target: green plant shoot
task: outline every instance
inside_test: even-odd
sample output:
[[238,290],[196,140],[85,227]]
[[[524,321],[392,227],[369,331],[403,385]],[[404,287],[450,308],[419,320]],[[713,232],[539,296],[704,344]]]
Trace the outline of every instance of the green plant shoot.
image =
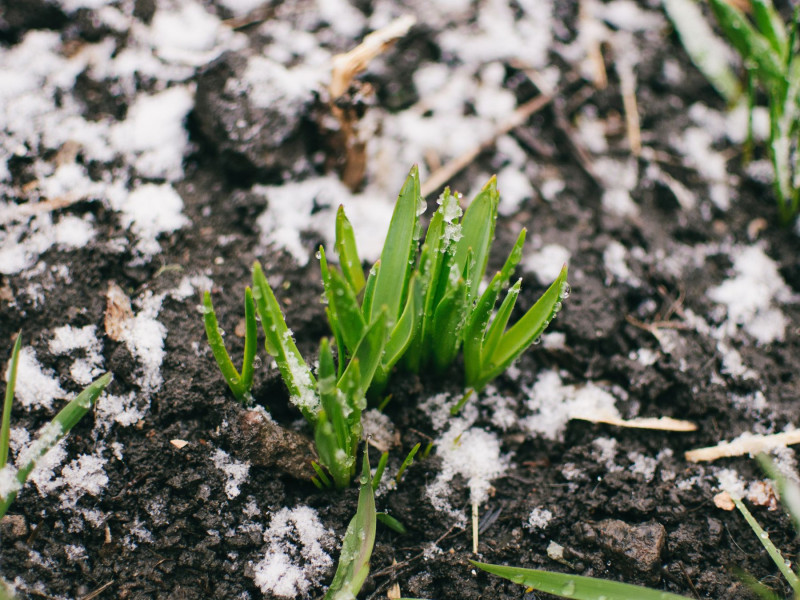
[[210,292],[206,291],[203,300],[204,323],[208,341],[215,359],[228,385],[236,398],[244,404],[249,404],[252,400],[251,391],[254,373],[254,362],[257,350],[257,327],[255,315],[255,307],[250,286],[245,289],[245,345],[241,376],[234,366],[226,349],[211,299]]
[[249,397],[255,353],[255,312],[260,317],[267,353],[274,358],[293,403],[312,426],[321,465],[316,465],[312,481],[318,486],[347,487],[356,473],[356,451],[362,435],[361,416],[367,405],[366,396],[379,397],[396,365],[415,371],[430,367],[442,371],[454,361],[463,345],[466,369],[465,385],[477,391],[503,372],[521,353],[537,340],[560,308],[568,292],[566,265],[554,283],[524,316],[508,326],[522,282],[513,284],[492,320],[495,305],[520,260],[526,232],[523,228],[502,269],[495,274],[486,291],[479,293],[493,240],[499,196],[492,177],[463,214],[456,196],[445,190],[420,247],[420,215],[425,212],[417,167],[413,167],[400,191],[381,255],[365,279],[353,229],[342,208],[337,212],[335,247],[339,256],[339,267],[329,264],[324,247],[318,254],[332,340],[322,339],[316,377],[300,353],[274,293],[258,263],[253,266],[252,297],[247,289],[245,303],[247,329],[242,374],[235,369],[225,349],[208,292],[204,299],[206,331],[215,359],[236,398],[246,402]]
[[[724,34],[743,59],[750,82],[757,82],[766,93],[770,119],[769,151],[774,173],[774,187],[777,199],[779,216],[784,223],[789,223],[795,216],[800,208],[800,153],[798,149],[798,137],[800,133],[800,58],[798,32],[800,25],[798,18],[800,11],[796,10],[792,22],[787,27],[769,0],[752,0],[753,18],[749,19],[739,8],[724,0],[710,0],[711,7]],[[749,85],[750,91],[749,107],[753,106],[753,85]]]
[[349,524],[344,537],[338,565],[333,580],[323,600],[353,600],[359,592],[369,572],[371,556],[375,540],[377,520],[373,489],[367,449],[365,445],[357,512]]
[[687,597],[634,585],[582,576],[538,570],[482,563],[470,560],[471,564],[487,572],[535,590],[574,600],[686,600]]
[[107,373],[98,378],[62,409],[51,422],[44,427],[40,436],[17,458],[18,468],[8,464],[10,410],[15,388],[16,369],[20,348],[20,336],[18,336],[12,354],[6,391],[2,421],[3,425],[0,429],[0,454],[3,458],[0,470],[0,518],[3,517],[39,460],[65,436],[93,406],[98,397],[112,379],[112,375]]

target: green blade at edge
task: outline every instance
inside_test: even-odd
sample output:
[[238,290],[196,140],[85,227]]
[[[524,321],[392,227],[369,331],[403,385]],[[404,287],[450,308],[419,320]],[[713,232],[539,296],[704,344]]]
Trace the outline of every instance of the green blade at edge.
[[566,290],[568,269],[566,263],[557,278],[537,301],[502,337],[494,354],[486,359],[490,370],[481,372],[480,380],[476,383],[476,389],[480,389],[489,381],[501,373],[525,350],[541,335],[560,308]]
[[410,263],[415,247],[415,238],[418,222],[418,210],[420,198],[420,187],[418,169],[415,165],[409,173],[398,197],[380,259],[381,267],[377,275],[371,300],[370,317],[367,321],[373,321],[385,305],[389,322],[392,326],[397,320],[407,287],[412,267]]
[[369,572],[369,563],[375,540],[377,518],[367,448],[365,447],[357,511],[347,528],[343,541],[338,566],[332,582],[325,595],[323,600],[342,600],[355,598],[359,592]]
[[574,600],[686,600],[688,597],[635,585],[582,576],[500,565],[493,565],[470,560],[472,565],[487,572],[539,591]]
[[[20,487],[24,484],[39,459],[60,441],[80,420],[92,407],[101,393],[112,379],[112,373],[106,373],[93,382],[63,408],[45,428],[45,433],[32,443],[29,449],[30,459],[16,471],[16,477]],[[13,491],[4,498],[0,498],[0,518],[2,518],[17,495],[17,491]]]
[[353,227],[347,218],[344,211],[344,207],[340,205],[337,211],[336,219],[335,244],[340,261],[340,266],[345,277],[356,295],[364,288],[365,280],[363,271],[357,250]]
[[0,427],[0,470],[6,465],[8,460],[8,453],[10,441],[10,419],[15,389],[18,362],[21,345],[21,332],[19,332],[13,346],[9,368],[2,416],[2,424]]
[[467,278],[468,288],[468,299],[470,303],[474,301],[485,271],[494,234],[499,196],[496,187],[496,178],[494,175],[473,200],[465,212],[461,221],[461,230],[462,236],[457,245],[455,256],[455,261],[459,272],[463,271],[467,261],[468,250],[472,249],[474,261]]

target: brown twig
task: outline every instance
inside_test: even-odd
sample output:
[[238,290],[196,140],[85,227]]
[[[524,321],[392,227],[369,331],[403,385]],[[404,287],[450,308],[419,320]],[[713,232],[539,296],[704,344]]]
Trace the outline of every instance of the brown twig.
[[113,583],[113,581],[110,581],[85,596],[83,596],[81,600],[93,600],[98,597],[101,593],[110,587]]
[[4,208],[0,208],[0,225],[6,225],[13,222],[22,221],[30,217],[68,207],[81,201],[87,199],[82,196],[67,195],[41,201],[37,202],[29,202],[19,205],[11,205]]
[[421,187],[421,196],[426,197],[439,190],[458,173],[468,166],[483,152],[494,146],[498,139],[515,128],[525,123],[532,115],[541,110],[553,100],[554,94],[541,94],[519,106],[505,121],[501,122],[489,138],[471,148],[443,165],[431,174]]

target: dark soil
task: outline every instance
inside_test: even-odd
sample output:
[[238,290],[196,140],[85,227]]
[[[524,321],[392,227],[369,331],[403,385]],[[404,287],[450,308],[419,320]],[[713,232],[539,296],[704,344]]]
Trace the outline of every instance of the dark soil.
[[[782,305],[789,322],[785,341],[758,347],[743,334],[731,342],[758,376],[748,379],[726,375],[716,341],[686,324],[686,309],[714,323],[706,291],[730,276],[731,259],[723,248],[754,243],[747,226],[760,217],[768,223],[756,236],[794,294],[800,293],[800,238],[778,224],[770,188],[745,176],[735,146],[727,167],[741,179],[726,213],[707,201],[707,182],[679,162],[663,167],[701,199],[696,209],[682,209],[669,189],[644,174],[648,161],[640,158],[642,175],[631,195],[641,212],[634,219],[612,215],[601,206],[602,188],[575,151],[573,134],[565,128],[585,105],[606,116],[624,112],[614,73],[613,53],[608,53],[609,88],[577,97],[587,86],[556,53],[552,62],[563,70],[563,102],[552,103],[512,134],[529,153],[529,161],[557,173],[567,184],[554,203],[529,198],[512,218],[499,218],[493,266],[500,262],[522,224],[540,244],[557,243],[570,249],[571,296],[549,330],[567,336],[564,349],[531,348],[517,363],[518,377],[501,376],[494,384],[502,394],[521,403],[543,369],[560,369],[565,383],[599,382],[618,391],[622,416],[669,416],[697,423],[696,433],[674,433],[620,428],[572,420],[561,441],[527,435],[517,426],[501,432],[491,422],[492,406],[480,403],[476,425],[501,434],[504,452],[513,453],[513,466],[493,484],[491,499],[482,506],[481,561],[569,572],[652,586],[692,598],[741,599],[752,597],[732,570],[743,568],[787,598],[790,592],[739,513],[717,509],[711,500],[718,490],[711,466],[688,463],[682,453],[760,428],[778,431],[795,423],[798,409],[798,304]],[[254,464],[235,499],[225,495],[226,476],[209,460],[216,447],[255,463],[243,448],[231,443],[237,408],[207,349],[196,295],[183,301],[167,296],[157,319],[167,328],[161,387],[152,395],[150,408],[134,427],[113,427],[104,437],[106,447],[121,443],[121,460],[107,450],[107,486],[101,495],[80,497],[75,508],[60,508],[58,494],[41,496],[31,484],[23,490],[1,527],[0,568],[5,579],[18,582],[20,598],[232,599],[265,597],[253,582],[253,567],[267,551],[260,531],[247,526],[285,507],[311,506],[337,539],[327,548],[336,561],[339,541],[356,508],[357,490],[321,492],[310,483],[311,471],[289,474]],[[98,203],[78,203],[57,214],[95,214],[98,237],[84,249],[68,252],[51,249],[40,258],[45,265],[70,264],[72,281],[37,305],[24,290],[32,283],[26,275],[1,276],[0,339],[9,350],[16,330],[70,391],[69,362],[48,353],[53,324],[96,325],[102,332],[106,287],[113,280],[134,298],[173,290],[186,272],[212,278],[215,305],[234,357],[240,357],[243,341],[232,333],[241,316],[241,299],[253,260],[260,259],[286,307],[287,320],[305,357],[314,357],[320,336],[327,335],[317,264],[300,267],[278,248],[261,249],[253,218],[267,210],[280,210],[249,191],[249,184],[307,177],[323,169],[318,154],[329,150],[313,124],[321,100],[310,97],[304,120],[286,128],[283,145],[259,140],[242,149],[228,135],[225,124],[240,117],[215,112],[215,79],[239,59],[198,72],[198,105],[187,123],[197,150],[185,159],[185,176],[176,186],[192,225],[160,239],[163,253],[142,266],[107,250],[107,241],[124,234],[114,213]],[[395,490],[377,497],[378,506],[406,525],[404,536],[380,525],[369,576],[360,597],[380,598],[397,582],[404,596],[462,600],[548,597],[472,569],[471,534],[427,502],[424,489],[440,471],[435,449],[428,458],[416,461]],[[720,111],[724,106],[672,36],[645,43],[637,77],[640,117],[649,148],[672,154],[669,139],[689,125],[687,108],[698,100]],[[445,376],[396,374],[389,387],[393,397],[386,410],[402,440],[391,456],[398,461],[416,444],[438,437],[418,402],[440,392],[460,393],[460,365]],[[400,111],[414,101],[413,66],[389,52],[380,74],[370,76],[379,104]],[[44,2],[50,12],[9,11],[0,40],[10,48],[32,28],[55,28],[67,38],[85,36],[80,24]],[[283,426],[306,434],[274,368],[259,369],[253,395]],[[113,394],[141,393],[137,363],[123,344],[104,337],[105,367],[114,373]],[[786,556],[795,556],[799,547],[784,511],[755,506],[754,514]],[[611,240],[644,250],[627,260],[637,285],[616,281],[602,258]],[[91,110],[110,115],[124,114],[118,97],[82,76],[74,95],[94,98]],[[458,189],[471,189],[483,172],[500,170],[508,158],[489,150],[451,182]],[[678,276],[662,265],[684,247],[705,245],[719,249]],[[442,60],[434,32],[421,26],[404,46],[422,61]],[[639,325],[665,319],[676,325],[680,343],[672,354],[660,351],[658,339]],[[69,434],[69,457],[92,452],[96,435],[90,415]],[[732,405],[730,396],[762,391],[769,402],[768,418]],[[537,94],[536,85],[511,63],[505,76],[522,103]],[[34,431],[51,417],[46,411],[16,409],[13,425]],[[720,461],[747,481],[764,478],[752,460],[747,457]],[[665,449],[650,480],[631,470],[632,452],[653,458]],[[532,304],[545,287],[528,275],[518,305],[518,315]],[[617,439],[614,472],[598,457],[597,438]],[[554,517],[543,530],[524,526],[535,507],[550,509]],[[456,477],[450,500],[469,514],[469,489]],[[678,62],[687,75],[680,83],[663,81],[664,58]],[[576,3],[557,3],[569,38],[575,30]],[[658,361],[646,367],[632,355],[644,347],[658,353]],[[80,516],[80,509],[101,510],[106,523],[98,527]],[[551,540],[564,546],[565,565],[547,558]],[[621,158],[628,154],[623,130],[607,152]],[[333,565],[308,596],[321,597],[333,574]],[[322,239],[311,231],[304,241],[311,251]],[[261,513],[252,519],[242,510],[253,501]],[[682,489],[675,482],[695,476],[698,484]],[[71,545],[86,549],[77,559],[68,554]],[[179,449],[169,442],[177,438],[190,443]],[[137,524],[152,536],[135,537]],[[228,245],[216,244],[222,235],[233,237]],[[264,42],[252,30],[254,49]],[[440,551],[424,553],[434,541]]]

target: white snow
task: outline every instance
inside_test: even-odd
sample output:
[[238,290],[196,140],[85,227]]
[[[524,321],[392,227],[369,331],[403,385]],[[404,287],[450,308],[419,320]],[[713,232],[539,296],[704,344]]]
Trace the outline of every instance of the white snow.
[[463,431],[458,427],[452,427],[438,438],[435,444],[437,454],[442,458],[442,469],[435,480],[426,487],[426,495],[436,509],[453,515],[453,510],[449,501],[451,482],[455,476],[459,475],[465,479],[470,492],[470,502],[478,505],[487,499],[492,480],[503,475],[509,465],[509,456],[501,453],[501,441],[493,432],[475,427]]
[[394,426],[389,417],[385,414],[376,409],[371,409],[362,413],[361,423],[362,425],[362,439],[369,440],[371,444],[382,451],[387,451],[396,445],[396,436]]
[[83,454],[64,466],[58,479],[58,485],[65,488],[60,497],[61,506],[65,508],[75,506],[79,498],[86,494],[94,496],[99,496],[108,484],[108,477],[104,469],[107,459],[100,454],[101,448],[98,448],[95,454]]
[[130,229],[140,239],[135,249],[146,257],[150,257],[161,251],[157,238],[160,234],[172,232],[189,224],[189,220],[182,214],[183,202],[180,196],[168,182],[164,184],[145,184],[138,187],[125,197],[117,199],[112,199],[112,206],[121,212],[121,221],[123,226]]
[[225,484],[225,493],[229,499],[235,498],[241,493],[240,486],[247,481],[249,475],[250,463],[239,461],[233,458],[227,453],[221,449],[217,449],[211,458],[217,468],[221,470],[227,476],[227,480]]
[[791,301],[792,297],[791,291],[778,271],[777,264],[765,254],[760,246],[735,246],[731,252],[734,276],[715,287],[708,290],[707,294],[710,299],[725,306],[728,319],[724,327],[725,334],[732,337],[740,326],[760,345],[783,340],[788,322],[787,316],[774,304]]
[[548,285],[554,281],[558,276],[564,264],[570,261],[571,253],[567,248],[558,244],[548,244],[522,258],[521,263],[523,270],[534,274],[540,283]]
[[628,250],[621,243],[615,240],[611,240],[603,252],[603,257],[604,265],[610,276],[606,278],[606,285],[610,285],[615,280],[620,283],[624,283],[633,287],[639,286],[641,282],[631,271],[627,263]]
[[82,218],[69,215],[62,216],[54,223],[52,214],[42,214],[25,223],[7,226],[5,231],[0,230],[0,273],[9,275],[18,273],[33,266],[41,254],[54,246],[62,250],[70,250],[84,247],[94,238],[96,233],[92,224],[93,218],[89,216]]
[[27,409],[34,408],[42,408],[52,411],[53,405],[53,400],[57,398],[64,398],[66,394],[52,370],[46,369],[38,362],[33,348],[25,346],[20,349],[17,371],[17,376],[15,392],[15,401]]
[[97,401],[95,412],[96,426],[108,431],[114,422],[125,427],[134,425],[143,419],[149,407],[149,399],[145,398],[143,402],[138,401],[136,393],[132,391],[122,395],[114,395],[104,392]]
[[581,385],[565,385],[556,371],[548,370],[541,373],[532,388],[526,388],[527,399],[525,403],[527,408],[532,414],[524,418],[520,422],[524,429],[534,434],[538,434],[548,439],[555,440],[563,439],[563,434],[569,419],[589,415],[604,415],[615,418],[621,418],[615,404],[615,397],[592,382]]
[[545,508],[535,507],[531,512],[525,526],[531,530],[537,530],[546,528],[554,516],[551,511]]
[[167,331],[165,326],[157,320],[165,294],[154,295],[148,289],[138,301],[139,310],[134,317],[126,322],[123,331],[122,338],[132,355],[139,361],[141,372],[138,382],[143,391],[149,394],[159,389],[163,381],[160,369],[165,354],[164,341]]
[[[142,177],[172,181],[180,179],[183,175],[182,160],[188,145],[188,133],[184,126],[184,120],[194,104],[194,92],[189,86],[175,86],[151,95],[140,95],[128,111],[126,120],[114,125],[110,131],[110,140],[115,150],[124,156]],[[159,214],[159,208],[169,211],[166,207],[159,206],[160,202],[153,200],[147,202],[146,198],[152,198],[156,194],[152,190],[149,197],[137,195],[143,193],[140,187],[134,194],[137,201],[147,205],[135,213],[139,221],[149,210]],[[178,32],[186,29],[181,26],[177,26]],[[154,220],[161,219],[157,215]]]
[[74,381],[84,386],[90,383],[103,372],[101,367],[103,363],[102,350],[102,344],[96,335],[96,325],[89,325],[79,328],[67,325],[55,329],[49,344],[50,352],[56,355],[70,354],[76,350],[81,350],[84,356],[75,358],[70,368],[70,375]]
[[303,598],[313,585],[317,584],[333,565],[333,560],[326,550],[332,543],[332,532],[324,528],[315,510],[306,506],[299,506],[292,509],[284,508],[273,514],[268,528],[263,535],[267,548],[264,558],[254,565],[254,582],[263,593],[286,598]]

